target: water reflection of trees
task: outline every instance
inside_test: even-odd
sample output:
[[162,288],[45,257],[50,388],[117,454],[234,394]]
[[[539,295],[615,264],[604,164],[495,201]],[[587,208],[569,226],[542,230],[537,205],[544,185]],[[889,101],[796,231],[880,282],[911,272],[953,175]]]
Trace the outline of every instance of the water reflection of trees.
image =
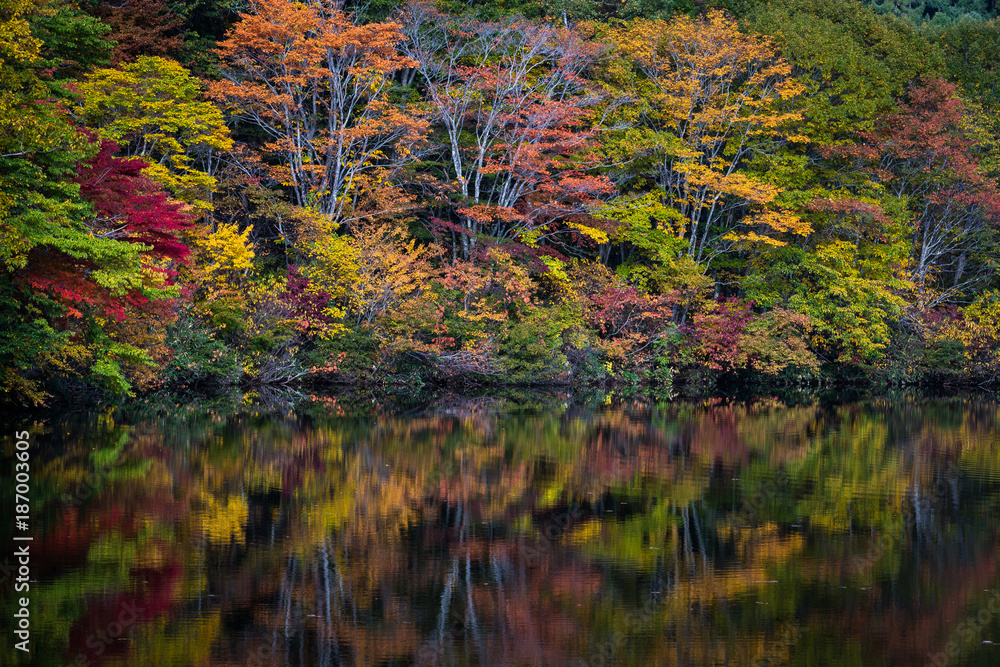
[[[554,401],[543,410],[521,411],[500,400],[482,399],[436,404],[404,416],[341,417],[330,400],[294,411],[281,404],[178,409],[123,424],[107,418],[65,434],[68,445],[38,472],[50,488],[39,609],[52,646],[68,646],[51,664],[85,653],[91,659],[134,664],[571,664],[752,664],[761,659],[809,664],[858,664],[862,655],[890,664],[913,664],[947,643],[949,634],[997,583],[996,563],[1000,412],[994,402],[876,401],[839,407],[715,401],[659,406],[638,402],[616,407],[580,408]],[[128,602],[144,607],[128,641],[96,655],[86,641]],[[64,503],[58,491],[96,477],[95,492],[80,503]],[[913,521],[899,519],[909,506]]]

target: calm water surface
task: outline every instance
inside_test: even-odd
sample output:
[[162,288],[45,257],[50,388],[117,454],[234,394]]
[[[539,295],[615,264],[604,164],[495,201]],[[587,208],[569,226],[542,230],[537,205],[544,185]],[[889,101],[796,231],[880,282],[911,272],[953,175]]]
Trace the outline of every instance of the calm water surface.
[[[845,404],[714,401],[658,404],[640,400],[580,405],[567,396],[547,395],[520,400],[446,397],[394,407],[363,397],[324,397],[289,402],[255,399],[51,417],[33,425],[32,662],[38,665],[759,665],[1000,665],[1000,404],[987,397],[932,399],[903,396]],[[23,664],[8,631],[0,642],[0,664]],[[15,609],[10,579],[1,588],[5,625]],[[11,470],[13,443],[5,436],[5,477]],[[14,491],[5,483],[1,505],[9,515]],[[0,539],[10,545],[11,526],[5,520]]]

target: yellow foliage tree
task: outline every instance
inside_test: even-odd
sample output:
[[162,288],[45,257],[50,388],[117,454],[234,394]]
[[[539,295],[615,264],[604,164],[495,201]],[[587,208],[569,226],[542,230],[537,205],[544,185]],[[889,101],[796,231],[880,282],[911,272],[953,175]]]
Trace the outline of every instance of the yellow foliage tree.
[[241,232],[236,224],[220,224],[215,232],[211,233],[197,244],[197,249],[204,263],[200,282],[207,287],[221,289],[238,285],[251,270],[254,257],[253,242],[249,239],[250,227]]
[[31,35],[30,27],[26,18],[35,7],[33,3],[27,0],[1,0],[0,5],[0,66],[10,62],[32,62],[37,60],[41,41]]
[[351,299],[351,308],[359,324],[371,324],[379,316],[391,310],[404,300],[414,295],[433,274],[429,259],[430,246],[418,246],[414,239],[406,239],[400,231],[385,223],[357,227],[350,241],[358,260],[358,267]]
[[304,271],[314,290],[327,293],[341,308],[334,307],[327,315],[337,318],[349,318],[357,325],[373,325],[380,317],[396,308],[405,300],[414,295],[433,273],[429,258],[431,247],[417,245],[415,240],[406,238],[402,232],[389,223],[375,223],[357,226],[351,236],[342,236],[335,233],[336,225],[327,219],[320,217],[313,220],[314,228],[303,237],[308,239],[307,253],[312,261],[311,265]]
[[138,157],[149,163],[145,173],[197,210],[211,210],[220,154],[230,149],[233,143],[221,111],[211,103],[203,100],[201,83],[177,62],[157,57],[142,57],[117,69],[98,69],[77,85],[83,96],[79,111],[90,127],[97,129],[101,136],[116,141],[124,155]]
[[682,214],[673,231],[686,242],[686,254],[699,262],[709,257],[709,230],[713,225],[742,218],[755,231],[745,235],[729,234],[728,241],[781,245],[780,234],[808,234],[809,225],[775,203],[782,188],[746,172],[747,161],[756,153],[773,149],[777,141],[807,141],[790,130],[801,114],[787,109],[789,101],[803,93],[803,85],[791,77],[791,65],[780,56],[774,44],[765,37],[741,33],[734,19],[719,11],[711,11],[703,20],[682,16],[671,21],[641,20],[611,31],[609,36],[624,57],[611,66],[610,76],[643,109],[632,117],[656,133],[660,158],[653,169],[664,202]]

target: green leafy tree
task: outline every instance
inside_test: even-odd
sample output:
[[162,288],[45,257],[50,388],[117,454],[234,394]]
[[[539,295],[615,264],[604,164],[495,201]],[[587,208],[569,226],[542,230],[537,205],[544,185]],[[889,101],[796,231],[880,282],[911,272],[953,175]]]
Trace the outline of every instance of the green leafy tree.
[[927,24],[938,27],[953,24],[958,21],[985,20],[995,16],[995,9],[993,0],[905,0],[865,0],[865,4],[877,12],[906,20],[916,25]]
[[851,140],[854,132],[871,128],[875,119],[893,109],[896,101],[918,75],[935,75],[944,68],[943,56],[937,45],[931,44],[910,24],[875,12],[852,0],[834,0],[824,3],[814,3],[807,0],[772,0],[758,7],[748,22],[753,29],[774,36],[783,54],[793,65],[793,72],[805,87],[805,93],[797,99],[804,118],[803,132],[820,145]]
[[111,28],[98,19],[83,12],[77,6],[67,3],[57,3],[32,17],[32,34],[42,41],[40,55],[47,67],[53,68],[53,74],[60,77],[76,77],[95,66],[106,65],[116,43],[109,36]]

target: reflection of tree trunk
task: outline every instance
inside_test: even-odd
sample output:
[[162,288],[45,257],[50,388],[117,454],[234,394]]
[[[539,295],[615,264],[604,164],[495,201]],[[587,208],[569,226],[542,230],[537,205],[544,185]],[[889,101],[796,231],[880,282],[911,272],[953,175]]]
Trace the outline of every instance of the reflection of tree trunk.
[[304,606],[307,587],[307,577],[308,571],[307,567],[303,567],[301,573],[301,588],[299,596],[297,596],[298,607],[299,643],[299,664],[305,664],[304,660],[305,650],[305,643],[306,633],[302,625],[305,618]]
[[924,515],[921,511],[922,505],[920,497],[920,487],[915,478],[913,488],[913,503],[915,540],[919,545],[921,534],[926,534],[924,523]]
[[[322,594],[320,570],[320,561],[314,558],[312,566],[314,581],[313,591],[315,594],[315,617],[319,619],[323,618],[324,614]],[[315,637],[316,641],[317,665],[324,665],[329,662],[326,657],[327,653],[328,643],[325,636],[326,632],[326,627],[324,623],[317,621]]]
[[454,582],[458,573],[457,557],[452,562],[452,567],[446,579],[441,598],[441,606],[439,615],[438,630],[438,640],[440,651],[439,655],[444,656],[446,645],[446,629]]
[[689,510],[688,506],[684,506],[681,511],[682,517],[682,522],[684,533],[684,552],[689,565],[693,570],[695,562],[690,523]]
[[[472,594],[473,588],[471,578],[471,552],[467,547],[466,560],[466,578],[465,582],[466,588],[467,607],[466,622],[466,631],[471,633],[474,639],[480,658],[480,663],[485,662],[485,653]],[[466,660],[468,663],[470,657],[467,651]]]
[[[289,629],[292,599],[293,595],[295,571],[297,558],[294,554],[290,554],[286,566],[285,574],[282,578],[282,582],[279,597],[279,608],[286,610],[285,616],[284,633],[286,648],[287,650],[287,641],[289,634]],[[276,625],[272,637],[272,655],[278,655],[278,630]]]
[[[491,567],[496,588],[497,594],[497,620],[501,637],[501,645],[504,651],[509,644],[507,630],[506,618],[502,611],[506,608],[503,581],[503,567],[496,556],[491,554]],[[502,664],[507,664],[506,655],[500,655],[498,661]]]
[[[325,608],[324,612],[325,628],[324,636],[325,642],[325,660],[324,664],[332,664],[331,658],[330,647],[336,654],[336,663],[340,664],[339,644],[333,619],[331,596],[330,565],[328,540],[325,537],[321,543],[321,550],[323,570],[323,575],[325,599]],[[327,638],[326,632],[330,633]]]
[[692,500],[690,513],[695,530],[696,536],[699,543],[699,551],[702,557],[702,562],[706,575],[710,576],[709,561],[705,541],[702,534],[697,512],[694,502]]

